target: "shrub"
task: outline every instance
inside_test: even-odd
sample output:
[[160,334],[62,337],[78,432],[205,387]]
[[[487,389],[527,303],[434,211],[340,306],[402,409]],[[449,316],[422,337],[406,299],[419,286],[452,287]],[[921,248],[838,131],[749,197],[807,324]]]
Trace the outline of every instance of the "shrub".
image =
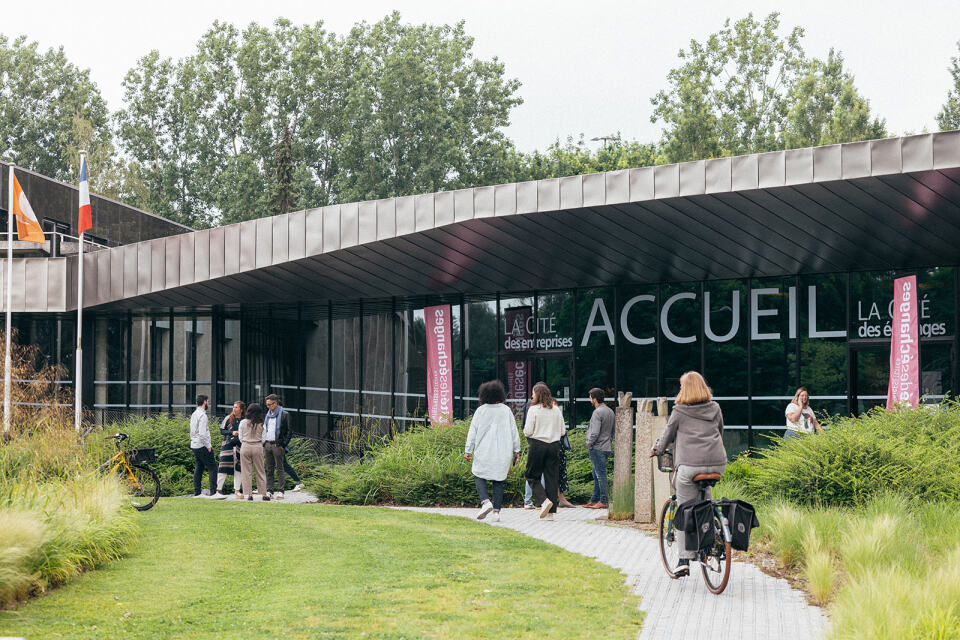
[[[353,504],[391,503],[426,506],[435,505],[463,506],[477,504],[477,498],[470,463],[463,458],[463,450],[469,428],[469,420],[461,420],[449,425],[418,427],[372,446],[361,460],[349,464],[323,465],[308,482],[308,486],[321,500]],[[572,449],[566,452],[569,489],[566,495],[572,502],[586,501],[592,492],[592,468],[586,448],[584,430],[576,429],[569,433]],[[522,504],[524,488],[523,472],[526,460],[526,444],[521,435],[521,462],[512,468],[506,482],[504,497],[505,504]]]
[[835,505],[865,504],[874,496],[891,489],[906,496],[930,500],[960,500],[960,465],[955,464],[960,457],[960,405],[951,400],[941,405],[889,412],[878,407],[859,417],[830,418],[825,434],[778,441],[775,446],[762,451],[756,460],[741,465],[735,462],[733,466],[750,493],[761,498],[781,497],[795,503]]

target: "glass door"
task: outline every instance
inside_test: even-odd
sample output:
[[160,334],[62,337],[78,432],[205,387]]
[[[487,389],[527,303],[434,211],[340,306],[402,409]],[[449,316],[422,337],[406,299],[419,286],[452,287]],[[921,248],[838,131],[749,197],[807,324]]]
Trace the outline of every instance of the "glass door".
[[507,393],[508,402],[518,415],[522,415],[531,396],[533,385],[542,381],[549,387],[554,398],[560,407],[568,425],[572,425],[572,384],[573,358],[572,354],[552,354],[548,355],[534,354],[510,354],[504,356],[502,374]]
[[[859,415],[876,406],[885,406],[889,376],[889,366],[890,348],[888,343],[874,345],[856,345],[852,351],[852,406],[854,414]],[[955,353],[953,340],[922,341],[920,364],[921,403],[938,404],[948,394],[956,395],[953,377]]]

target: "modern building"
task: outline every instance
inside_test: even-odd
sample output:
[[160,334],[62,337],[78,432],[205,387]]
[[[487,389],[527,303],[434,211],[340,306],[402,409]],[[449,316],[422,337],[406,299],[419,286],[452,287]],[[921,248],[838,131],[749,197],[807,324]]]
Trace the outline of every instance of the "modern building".
[[[958,270],[960,248],[960,132],[954,131],[342,204],[194,232],[105,199],[93,199],[94,234],[103,248],[85,254],[85,398],[96,415],[130,411],[190,411],[195,393],[208,393],[221,413],[235,400],[279,393],[304,435],[338,441],[358,427],[384,429],[423,420],[426,387],[423,307],[450,303],[454,320],[455,411],[463,416],[475,409],[477,385],[495,376],[512,382],[511,395],[523,396],[533,380],[544,379],[552,386],[572,424],[589,417],[588,389],[629,390],[637,397],[673,396],[684,370],[703,370],[725,412],[730,452],[763,443],[762,434],[782,429],[784,407],[800,384],[809,387],[815,410],[856,414],[885,401],[889,352],[889,310],[894,277],[915,272],[921,289],[921,382],[928,400],[937,401],[957,389]],[[77,256],[54,253],[14,259],[14,322],[22,339],[38,343],[50,361],[72,366]],[[21,181],[39,216],[75,230],[76,194],[72,187],[25,173]]]

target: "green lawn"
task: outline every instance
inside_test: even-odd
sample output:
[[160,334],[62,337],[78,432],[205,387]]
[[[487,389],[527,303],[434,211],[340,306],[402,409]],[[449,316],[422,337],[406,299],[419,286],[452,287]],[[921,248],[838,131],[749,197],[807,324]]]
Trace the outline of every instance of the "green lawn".
[[34,638],[362,638],[636,638],[642,617],[637,596],[630,595],[622,574],[597,562],[510,531],[462,519],[379,508],[220,502],[186,499],[162,499],[156,508],[139,516],[143,532],[138,551],[124,560],[97,570],[16,610],[0,612],[0,635]]

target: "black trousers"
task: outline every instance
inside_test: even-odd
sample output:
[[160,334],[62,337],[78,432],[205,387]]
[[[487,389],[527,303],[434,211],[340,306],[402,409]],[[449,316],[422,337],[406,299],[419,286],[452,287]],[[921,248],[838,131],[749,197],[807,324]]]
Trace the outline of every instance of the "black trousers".
[[204,469],[207,471],[209,478],[209,489],[211,496],[216,492],[218,463],[214,460],[213,453],[204,446],[199,448],[191,448],[193,452],[195,464],[193,477],[194,485],[194,495],[201,495],[201,482]]
[[[549,513],[556,513],[558,502],[558,493],[560,458],[560,441],[547,443],[531,438],[527,438],[529,447],[525,476],[533,491],[533,498],[535,503],[542,504],[545,497],[553,503]],[[545,488],[541,483],[541,474],[544,478]]]

